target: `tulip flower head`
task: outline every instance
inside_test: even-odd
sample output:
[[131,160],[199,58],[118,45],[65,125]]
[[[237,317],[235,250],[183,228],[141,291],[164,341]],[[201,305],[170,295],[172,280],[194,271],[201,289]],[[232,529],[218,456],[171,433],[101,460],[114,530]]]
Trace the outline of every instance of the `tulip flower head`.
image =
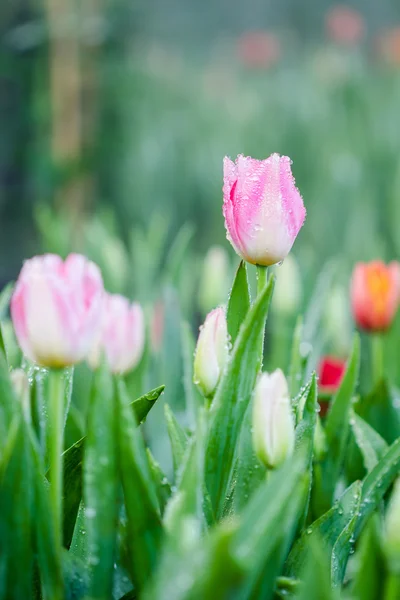
[[278,467],[292,454],[294,447],[294,422],[291,409],[288,385],[282,370],[278,369],[271,374],[265,373],[261,374],[256,385],[254,396],[253,415],[253,445],[257,456],[268,468],[273,469]]
[[64,262],[58,255],[47,254],[42,256],[37,256],[25,262],[18,278],[11,302],[11,315],[17,339],[24,354],[31,360],[43,366],[59,368],[74,364],[84,359],[99,331],[101,321],[103,294],[103,283],[100,271],[96,265],[79,254],[70,254]]
[[373,261],[369,263],[358,263],[353,272],[351,283],[351,300],[354,319],[359,328],[371,332],[381,332],[387,330],[390,326],[398,309],[400,297],[400,266],[398,262],[391,262],[388,266],[380,261]]
[[339,358],[328,356],[323,356],[319,364],[319,388],[322,392],[329,393],[333,393],[337,391],[342,381],[346,368],[346,361]]
[[145,339],[145,322],[142,307],[137,303],[131,304],[126,297],[116,294],[105,294],[101,331],[101,335],[95,343],[88,356],[88,361],[91,367],[95,368],[99,366],[103,352],[110,369],[113,373],[125,373],[133,369],[139,362],[143,354]]
[[226,365],[229,356],[227,323],[224,309],[220,307],[210,312],[201,328],[197,343],[194,362],[194,380],[205,397],[209,397],[213,395]]
[[223,210],[228,238],[237,253],[249,263],[268,266],[281,262],[288,254],[304,221],[306,213],[302,198],[296,186],[291,170],[291,162],[288,157],[274,154],[262,161],[239,155],[235,163],[225,156],[224,163],[224,184],[223,189],[224,199]]

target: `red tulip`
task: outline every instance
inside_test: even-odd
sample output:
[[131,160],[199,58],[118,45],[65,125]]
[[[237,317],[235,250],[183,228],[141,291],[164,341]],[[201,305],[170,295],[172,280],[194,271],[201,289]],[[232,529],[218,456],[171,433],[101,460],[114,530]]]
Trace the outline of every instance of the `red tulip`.
[[351,283],[351,301],[354,320],[359,328],[371,332],[381,332],[387,330],[390,326],[398,309],[400,297],[400,265],[396,260],[387,265],[380,261],[373,261],[369,263],[358,263],[353,272]]
[[[339,358],[328,356],[322,357],[318,367],[319,379],[319,389],[322,394],[334,394],[338,389],[342,381],[346,367],[346,361]],[[321,416],[325,416],[329,406],[329,402],[324,399],[319,400],[321,411]]]

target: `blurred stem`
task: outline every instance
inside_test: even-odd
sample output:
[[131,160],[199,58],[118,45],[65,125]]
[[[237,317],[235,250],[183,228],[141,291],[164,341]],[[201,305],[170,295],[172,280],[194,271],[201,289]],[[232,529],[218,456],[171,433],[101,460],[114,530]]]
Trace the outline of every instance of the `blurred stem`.
[[373,385],[377,386],[379,382],[383,379],[384,373],[384,367],[383,344],[383,339],[381,334],[377,333],[373,334],[371,342],[372,346],[372,365]]
[[49,455],[50,477],[50,496],[54,527],[56,548],[60,548],[62,544],[62,510],[63,482],[62,463],[64,420],[64,373],[62,369],[50,370],[49,383],[48,414],[48,441]]
[[[267,267],[263,266],[257,265],[257,297],[261,294],[266,285],[267,281],[267,277],[268,271]],[[257,372],[261,372],[263,364],[264,354],[264,349],[265,327],[265,322],[264,327],[261,334],[260,339],[260,349],[259,362]]]
[[388,574],[385,585],[385,589],[384,600],[399,600],[400,596],[400,574],[392,572]]
[[257,265],[257,295],[261,295],[260,294],[265,286],[267,281],[268,268],[264,266]]

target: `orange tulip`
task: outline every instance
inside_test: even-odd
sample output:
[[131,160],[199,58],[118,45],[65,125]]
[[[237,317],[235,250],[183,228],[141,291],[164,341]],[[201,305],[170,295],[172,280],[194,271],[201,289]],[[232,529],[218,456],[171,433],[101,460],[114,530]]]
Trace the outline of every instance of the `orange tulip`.
[[390,326],[396,314],[399,305],[400,295],[400,265],[396,260],[387,265],[380,261],[373,261],[369,263],[358,263],[353,272],[351,284],[351,301],[354,320],[359,328],[372,332],[379,332],[387,330]]

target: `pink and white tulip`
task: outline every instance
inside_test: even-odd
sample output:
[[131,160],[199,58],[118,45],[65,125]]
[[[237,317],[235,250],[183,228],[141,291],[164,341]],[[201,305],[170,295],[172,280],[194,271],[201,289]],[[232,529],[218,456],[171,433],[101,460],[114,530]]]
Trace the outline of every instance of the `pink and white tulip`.
[[130,303],[127,298],[117,294],[105,294],[101,335],[88,356],[88,362],[92,368],[96,368],[101,361],[103,352],[110,369],[113,373],[125,373],[133,369],[139,362],[143,354],[145,341],[145,321],[142,307],[137,303]]
[[302,198],[296,186],[291,170],[291,161],[288,157],[274,154],[263,161],[239,155],[235,163],[225,156],[224,162],[223,211],[227,236],[237,253],[249,263],[267,266],[280,262],[287,256],[304,222],[306,213]]
[[98,334],[101,321],[103,294],[104,290],[102,278],[99,268],[83,256],[71,253],[64,262],[58,255],[47,254],[42,256],[37,256],[25,262],[18,278],[11,302],[11,315],[17,339],[24,354],[31,360],[43,366],[59,368],[77,363],[84,359]]

